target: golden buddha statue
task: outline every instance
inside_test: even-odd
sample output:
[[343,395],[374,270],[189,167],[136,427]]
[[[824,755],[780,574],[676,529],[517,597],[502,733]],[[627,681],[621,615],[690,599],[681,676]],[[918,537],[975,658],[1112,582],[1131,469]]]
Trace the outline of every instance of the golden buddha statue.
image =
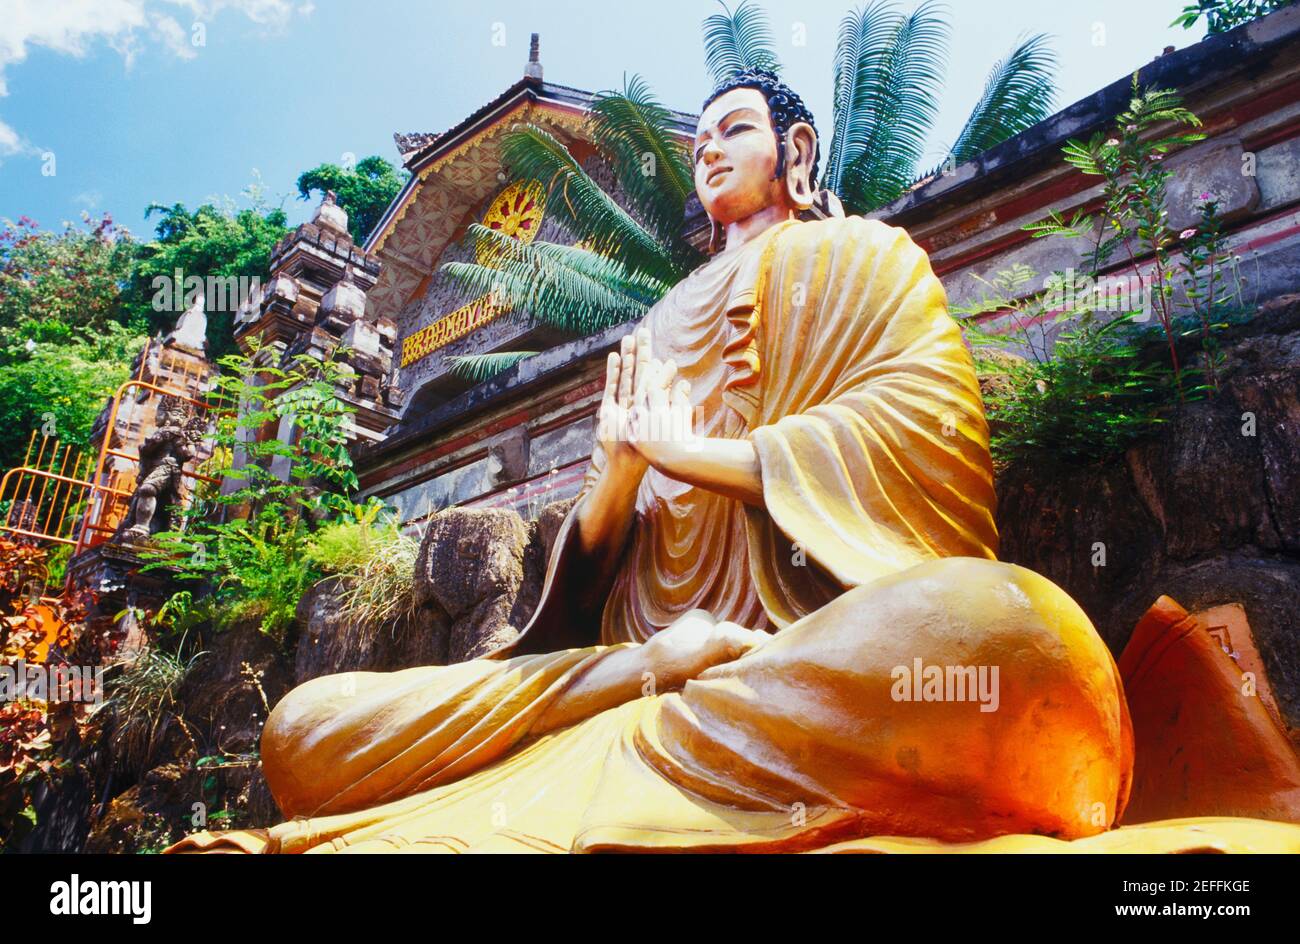
[[[1045,577],[998,560],[987,427],[972,361],[925,254],[901,229],[861,218],[798,219],[813,204],[819,143],[800,99],[769,74],[745,73],[710,97],[700,118],[693,152],[697,192],[726,248],[668,293],[610,356],[593,460],[579,499],[559,532],[537,613],[511,648],[464,664],[326,676],[304,683],[275,706],[262,736],[264,774],[288,822],[270,829],[189,836],[175,850],[288,852],[907,849],[961,842],[997,849],[1070,847],[1066,840],[1123,835],[1124,848],[1145,847],[1130,829],[1114,831],[1130,790],[1133,738],[1116,663],[1079,606]],[[1300,827],[1280,837],[1251,820],[1204,821],[1227,845],[1300,847]],[[1155,830],[1147,846],[1178,847],[1182,833]]]

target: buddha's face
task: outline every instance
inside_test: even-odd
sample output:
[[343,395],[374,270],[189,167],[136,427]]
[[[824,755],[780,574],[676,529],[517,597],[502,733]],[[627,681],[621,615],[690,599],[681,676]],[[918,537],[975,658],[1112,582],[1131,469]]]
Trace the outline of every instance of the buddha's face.
[[724,93],[707,107],[699,119],[693,155],[696,189],[705,210],[713,220],[724,226],[743,220],[768,207],[789,202],[784,181],[774,178],[778,157],[776,140],[767,103],[763,93],[756,89],[740,88]]

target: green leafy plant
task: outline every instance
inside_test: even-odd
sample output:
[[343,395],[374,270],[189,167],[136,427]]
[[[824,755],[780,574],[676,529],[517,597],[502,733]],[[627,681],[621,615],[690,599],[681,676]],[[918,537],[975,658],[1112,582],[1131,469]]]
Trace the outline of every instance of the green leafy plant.
[[112,729],[111,742],[115,754],[122,758],[127,765],[139,770],[144,769],[166,721],[175,719],[184,726],[176,700],[176,693],[185,676],[204,653],[196,652],[186,658],[165,648],[151,645],[136,655],[130,663],[106,683],[108,698],[104,706],[115,719]]
[[313,537],[307,553],[309,559],[323,574],[340,577],[346,589],[343,595],[344,612],[353,622],[375,625],[408,617],[415,612],[413,577],[420,541],[403,531],[397,519],[381,503],[358,507],[352,519],[334,522],[320,529]]
[[1236,258],[1227,245],[1220,213],[1220,198],[1212,192],[1202,192],[1198,197],[1199,217],[1195,226],[1179,234],[1183,256],[1181,268],[1185,277],[1183,283],[1187,300],[1196,320],[1206,377],[1210,386],[1218,392],[1222,355],[1217,338],[1218,332],[1248,313],[1243,297],[1244,280]]
[[335,191],[338,204],[348,213],[348,228],[355,242],[362,243],[378,223],[388,206],[400,191],[409,175],[404,171],[400,171],[384,158],[372,155],[359,161],[351,168],[329,163],[325,163],[301,174],[296,181],[300,199],[307,199],[313,191]]
[[1184,7],[1183,11],[1170,25],[1191,29],[1204,15],[1207,25],[1207,32],[1211,34],[1222,33],[1293,4],[1296,0],[1197,0],[1197,2]]
[[[204,204],[192,210],[179,203],[168,206],[153,204],[146,209],[146,218],[156,218],[154,239],[138,246],[136,262],[123,299],[132,314],[149,325],[151,331],[170,330],[180,312],[172,305],[155,305],[160,284],[172,284],[179,278],[264,278],[268,272],[270,255],[276,244],[289,232],[284,210],[267,205],[260,182],[256,181],[243,192],[247,206],[239,207],[232,198]],[[233,340],[233,311],[208,311],[209,356],[220,357],[237,349]]]
[[[146,552],[147,568],[170,567],[179,579],[197,581],[210,590],[211,600],[203,605],[220,629],[253,620],[266,633],[281,641],[293,620],[299,599],[321,575],[307,553],[312,533],[322,524],[351,514],[354,507],[347,496],[358,484],[347,447],[347,424],[352,409],[337,393],[347,376],[337,362],[299,355],[284,366],[262,365],[255,352],[222,357],[224,372],[216,377],[215,459],[227,463],[210,470],[228,486],[189,504],[181,529],[156,535],[157,547]],[[279,426],[284,418],[292,418],[295,432],[288,443],[275,436],[257,438],[260,429]],[[177,615],[192,611],[195,601],[174,598],[169,603]]]
[[[1032,268],[1019,263],[984,283],[987,295],[977,303],[954,307],[973,352],[990,426],[990,444],[995,462],[1001,467],[1020,461],[1065,465],[1105,458],[1153,431],[1164,420],[1161,411],[1168,398],[1168,368],[1142,360],[1133,321],[1137,311],[1106,317],[1093,309],[1094,299],[1083,293],[1067,308],[1050,310],[1044,301],[1048,295],[1023,292],[1037,275]],[[997,329],[982,327],[977,319],[995,313]]]
[[1171,174],[1162,162],[1170,151],[1205,138],[1201,132],[1160,133],[1167,125],[1199,127],[1201,123],[1173,90],[1139,87],[1138,73],[1134,73],[1129,108],[1117,116],[1115,133],[1098,132],[1088,141],[1070,140],[1064,150],[1067,162],[1086,175],[1103,177],[1102,209],[1096,216],[1078,212],[1068,221],[1056,210],[1043,222],[1025,227],[1036,238],[1055,236],[1073,239],[1092,233],[1094,240],[1090,263],[1094,274],[1104,268],[1121,249],[1134,272],[1141,272],[1140,259],[1146,267],[1152,308],[1163,331],[1180,399],[1186,395],[1177,351],[1174,302],[1176,268],[1171,262],[1171,246],[1177,241],[1167,222],[1166,185]]
[[480,383],[515,366],[538,352],[534,351],[512,351],[473,355],[463,355],[450,358],[452,372],[458,376],[475,383]]

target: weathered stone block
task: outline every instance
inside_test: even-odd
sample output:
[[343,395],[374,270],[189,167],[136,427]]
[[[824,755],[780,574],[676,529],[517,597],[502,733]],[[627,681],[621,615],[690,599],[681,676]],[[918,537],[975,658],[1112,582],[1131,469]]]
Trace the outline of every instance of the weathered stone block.
[[294,681],[299,684],[319,676],[349,671],[392,671],[421,665],[444,664],[447,660],[448,625],[435,608],[424,607],[405,617],[385,622],[356,621],[345,611],[346,597],[351,587],[350,580],[334,577],[319,581],[300,601],[297,614],[299,633],[295,656]]
[[1173,175],[1166,185],[1167,224],[1175,233],[1196,225],[1200,217],[1201,194],[1212,193],[1219,199],[1219,214],[1228,221],[1247,214],[1259,204],[1260,194],[1255,176],[1243,174],[1244,158],[1241,140],[1234,138],[1216,138],[1177,153],[1168,163]]
[[435,606],[449,624],[449,661],[455,662],[481,655],[516,638],[535,607],[539,588],[540,554],[531,544],[531,531],[516,512],[498,509],[451,509],[431,519],[417,558],[415,578],[416,602],[422,606]]

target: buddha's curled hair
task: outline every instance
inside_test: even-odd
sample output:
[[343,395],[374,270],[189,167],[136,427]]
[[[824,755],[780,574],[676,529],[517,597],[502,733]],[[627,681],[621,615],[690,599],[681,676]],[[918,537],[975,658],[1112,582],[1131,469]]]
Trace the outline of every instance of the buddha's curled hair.
[[[748,69],[733,74],[716,87],[703,104],[701,111],[726,92],[741,88],[750,88],[760,91],[767,101],[777,145],[777,160],[774,179],[782,178],[785,171],[785,134],[791,126],[804,121],[816,130],[813,116],[799,95],[782,82],[776,74],[763,69]],[[820,153],[820,144],[818,143],[811,168],[810,181],[816,182]]]

